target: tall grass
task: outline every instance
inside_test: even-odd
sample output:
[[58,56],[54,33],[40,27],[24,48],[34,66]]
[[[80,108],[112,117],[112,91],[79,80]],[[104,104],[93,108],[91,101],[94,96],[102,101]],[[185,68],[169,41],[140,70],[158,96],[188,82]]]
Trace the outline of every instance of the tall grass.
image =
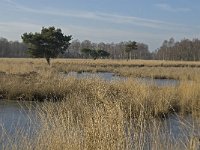
[[142,108],[145,110],[145,114],[149,115],[160,116],[170,113],[176,112],[177,113],[194,113],[200,111],[200,101],[199,103],[200,95],[200,87],[198,83],[194,82],[181,82],[179,86],[169,86],[159,87],[151,85],[142,84],[136,80],[132,79],[129,79],[125,81],[121,81],[107,82],[97,78],[89,79],[78,79],[71,77],[67,78],[60,75],[55,75],[50,72],[46,72],[43,76],[39,75],[31,75],[27,77],[21,76],[9,76],[1,77],[0,84],[0,94],[2,98],[7,99],[23,100],[40,101],[50,100],[57,101],[62,101],[63,98],[68,99],[79,96],[81,99],[85,99],[87,102],[92,104],[96,102],[97,103],[107,105],[117,102],[121,103],[122,110],[127,111],[127,108],[131,106],[134,114],[138,114]]
[[[37,149],[35,150],[44,149],[55,149],[62,150],[60,149],[72,150],[83,149],[87,150],[100,149],[112,149],[110,150],[122,149],[126,150],[133,149],[141,150],[146,149],[164,150],[169,149],[178,150],[187,149],[198,150],[199,146],[199,139],[192,133],[180,139],[174,139],[170,133],[171,131],[162,127],[162,123],[154,119],[145,117],[144,109],[141,109],[136,119],[134,115],[131,117],[121,109],[120,103],[116,103],[111,105],[106,105],[97,103],[91,104],[77,96],[76,97],[58,102],[44,102],[41,107],[37,107],[37,111],[40,127],[33,138],[26,134],[28,129],[26,129],[22,132],[17,132],[13,135],[5,134],[1,134],[0,143],[4,138],[8,139],[9,143],[4,142],[2,145],[4,149]],[[187,126],[188,129],[193,130],[194,127]],[[130,106],[129,109],[133,109]],[[127,110],[130,112],[133,110]],[[185,134],[183,130],[183,135]]]
[[[185,140],[174,140],[170,135],[168,130],[163,130],[161,123],[156,120],[164,118],[172,114],[178,114],[182,115],[189,114],[198,118],[200,115],[200,92],[198,68],[186,68],[187,63],[183,65],[184,67],[177,68],[177,72],[173,73],[175,67],[161,66],[161,62],[158,62],[159,66],[156,66],[156,62],[151,62],[154,67],[149,66],[149,62],[143,61],[136,62],[116,61],[94,61],[72,60],[68,61],[62,60],[55,61],[51,67],[45,64],[46,62],[42,60],[38,60],[34,62],[30,59],[20,60],[12,60],[2,59],[0,62],[0,71],[5,73],[0,73],[0,97],[3,99],[43,101],[36,109],[39,127],[36,132],[34,138],[30,137],[25,128],[23,132],[16,132],[15,136],[10,135],[2,128],[0,136],[0,143],[6,139],[9,139],[9,143],[4,142],[2,145],[4,149],[87,149],[91,150],[96,149],[139,149],[153,149],[157,150],[174,149],[198,149],[199,138],[192,134]],[[158,87],[155,85],[149,85],[143,84],[134,79],[129,79],[125,81],[121,81],[107,82],[99,78],[85,79],[78,79],[71,77],[66,78],[60,74],[60,71],[73,71],[88,70],[95,71],[99,70],[119,72],[128,76],[134,75],[135,70],[139,75],[144,76],[148,74],[178,78],[182,79],[179,86],[170,86]],[[144,64],[146,67],[132,67],[134,63]],[[169,65],[177,65],[173,61],[166,64]],[[187,127],[195,130],[196,126],[189,126]],[[159,72],[160,67],[167,71]],[[194,65],[192,61],[188,65]],[[178,65],[182,64],[182,62],[178,62]],[[167,75],[168,71],[172,71]],[[194,81],[187,81],[188,79]]]
[[45,60],[41,59],[0,59],[0,73],[15,74],[21,73],[38,72],[50,70],[50,69],[55,72],[66,72],[75,71],[79,72],[83,71],[98,72],[113,72],[120,75],[128,77],[141,77],[164,78],[171,78],[183,80],[188,80],[199,81],[200,67],[200,63],[198,62],[171,61],[164,61],[134,60],[130,61],[120,60],[97,60],[71,59],[57,59],[52,61],[52,66],[50,67],[46,64]]

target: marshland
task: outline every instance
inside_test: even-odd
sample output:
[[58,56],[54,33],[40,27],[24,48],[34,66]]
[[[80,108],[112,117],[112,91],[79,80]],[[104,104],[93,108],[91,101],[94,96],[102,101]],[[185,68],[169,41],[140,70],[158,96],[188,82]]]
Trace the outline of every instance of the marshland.
[[200,18],[200,1],[178,0],[151,0],[147,1],[135,0],[90,0],[58,1],[36,0],[32,1],[22,0],[0,0],[0,137],[0,150],[137,150],[200,150]]
[[[0,123],[0,141],[2,149],[114,149],[199,149],[200,127],[200,62],[173,61],[143,60],[122,60],[100,59],[96,60],[88,59],[52,59],[50,67],[44,59],[18,58],[16,59],[0,58],[0,96],[1,100]],[[168,79],[178,81],[178,84],[160,86],[154,83],[142,82],[137,78],[144,79],[148,79],[153,81],[157,79],[164,80]],[[95,76],[86,76],[82,78],[78,78],[72,75],[68,76],[70,72],[96,74]],[[118,79],[107,80],[98,75],[98,73],[110,73]],[[118,80],[121,76],[124,80]]]

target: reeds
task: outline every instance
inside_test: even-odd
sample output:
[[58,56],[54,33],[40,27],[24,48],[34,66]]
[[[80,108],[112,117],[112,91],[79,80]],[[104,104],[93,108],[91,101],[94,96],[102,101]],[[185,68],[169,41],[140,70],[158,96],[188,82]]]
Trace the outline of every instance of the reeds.
[[[87,103],[87,100],[81,99],[78,96],[70,99],[65,99],[60,102],[47,102],[40,104],[36,109],[40,127],[37,129],[34,138],[25,133],[30,129],[26,129],[22,132],[17,132],[13,135],[5,134],[1,134],[0,142],[5,138],[9,139],[9,143],[2,143],[3,149],[33,149],[40,150],[38,149],[78,150],[109,149],[113,150],[120,149],[118,150],[125,149],[123,150],[135,149],[139,150],[148,149],[162,150],[169,149],[178,150],[187,149],[198,150],[199,146],[199,139],[192,133],[189,135],[185,135],[184,129],[178,134],[182,134],[183,137],[176,138],[170,134],[172,132],[164,123],[152,118],[146,118],[144,111],[144,109],[141,109],[136,119],[133,113],[131,116],[122,110],[120,102],[108,105],[92,103],[94,104]],[[185,121],[179,121],[186,129],[192,131],[200,126],[190,126],[185,124]],[[130,106],[128,112],[132,112],[131,108]]]
[[89,79],[77,79],[73,77],[64,77],[60,75],[55,76],[55,75],[51,73],[47,73],[44,75],[35,75],[27,77],[15,76],[9,76],[1,77],[0,84],[0,94],[3,99],[19,100],[42,101],[48,100],[55,101],[61,101],[65,98],[66,99],[70,99],[77,96],[85,100],[89,103],[93,104],[95,102],[101,104],[108,105],[119,101],[122,105],[121,107],[126,111],[129,106],[133,107],[133,113],[138,114],[140,109],[144,109],[147,114],[158,116],[164,114],[176,112],[188,113],[199,112],[200,104],[199,100],[200,98],[200,88],[198,83],[194,82],[181,82],[179,86],[168,86],[158,87],[154,85],[149,85],[143,84],[133,79],[129,79],[125,81],[106,82],[106,81],[97,78]]
[[45,60],[41,59],[7,59],[3,58],[5,59],[0,59],[0,73],[15,74],[19,73],[24,74],[22,73],[37,72],[51,70],[55,72],[68,72],[72,71],[81,72],[83,71],[88,72],[112,72],[122,76],[131,77],[139,77],[164,78],[169,78],[183,80],[188,80],[199,81],[200,67],[200,62],[171,61],[163,61],[141,60],[134,60],[130,61],[120,60],[95,60],[85,59],[87,60],[81,59],[60,59],[52,60],[52,66],[50,67],[46,64]]
[[[22,133],[17,133],[13,136],[1,133],[0,142],[6,138],[10,139],[9,145],[5,143],[3,148],[8,149],[87,149],[91,150],[96,149],[135,149],[139,150],[146,149],[198,149],[198,137],[191,135],[188,139],[179,141],[174,139],[169,135],[169,131],[162,130],[162,126],[160,122],[155,120],[166,118],[172,114],[189,115],[196,117],[200,116],[200,92],[198,68],[185,67],[187,64],[180,62],[177,63],[185,66],[176,68],[167,66],[161,67],[160,61],[156,67],[156,62],[152,62],[150,67],[149,62],[143,61],[136,62],[116,61],[105,60],[105,61],[62,60],[54,61],[51,67],[45,64],[45,61],[41,60],[34,61],[29,59],[21,60],[10,60],[4,59],[0,61],[0,71],[5,73],[0,74],[0,98],[4,99],[19,100],[44,101],[36,109],[40,127],[36,132],[35,139],[26,135],[26,130]],[[86,79],[77,79],[73,77],[66,77],[60,74],[61,71],[107,71],[116,72],[130,76],[154,76],[158,75],[181,79],[180,85],[159,87],[155,85],[148,85],[139,82],[133,78],[123,81],[118,81],[108,82],[98,78]],[[134,67],[129,65],[136,63],[143,64],[146,66]],[[166,65],[176,65],[176,62],[170,62]],[[195,126],[188,126],[188,128],[195,129]],[[188,65],[194,65],[192,61]],[[3,128],[2,133],[5,133]],[[161,68],[163,72],[159,71]]]
[[[49,68],[49,66],[45,65],[45,61],[37,60],[36,63],[29,59],[21,60],[5,60],[3,59],[1,63],[6,64],[5,62],[8,62],[7,67],[0,67],[0,70],[9,70],[9,64],[13,63],[10,68],[10,72],[1,75],[0,82],[0,98],[5,99],[24,100],[39,101],[50,100],[59,101],[65,98],[69,99],[78,95],[82,98],[84,98],[93,103],[94,100],[98,100],[98,103],[103,103],[108,104],[116,102],[122,102],[125,111],[127,108],[125,107],[133,106],[135,113],[142,108],[140,107],[145,107],[147,114],[152,114],[156,116],[160,114],[167,114],[173,112],[193,113],[194,112],[199,111],[200,105],[199,98],[200,100],[200,90],[199,81],[181,80],[179,86],[159,87],[151,85],[147,85],[143,84],[132,78],[130,78],[126,81],[121,81],[107,82],[100,79],[84,79],[80,80],[72,77],[68,77],[62,76],[56,67],[56,64]],[[25,68],[29,65],[26,63],[34,65],[28,70],[24,69],[13,69],[16,68]],[[132,70],[127,68],[125,70],[131,74]],[[176,72],[179,76],[182,75],[182,72]],[[91,62],[80,60],[87,64]],[[105,63],[111,63],[111,61],[105,61]],[[160,75],[166,73],[160,72]],[[128,63],[123,61],[122,61],[122,63]],[[148,69],[145,71],[150,72]],[[75,63],[73,60],[71,63]],[[102,64],[101,60],[99,63]],[[136,69],[138,74],[139,71]],[[16,67],[21,64],[21,66]]]

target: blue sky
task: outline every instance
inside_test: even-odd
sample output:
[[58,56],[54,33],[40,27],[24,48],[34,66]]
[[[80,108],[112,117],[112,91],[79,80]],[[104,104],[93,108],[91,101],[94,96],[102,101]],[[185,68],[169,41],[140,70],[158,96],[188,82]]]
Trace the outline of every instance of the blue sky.
[[94,42],[116,42],[132,40],[148,44],[151,51],[157,49],[162,44],[163,40],[173,37],[177,40],[180,40],[184,38],[200,38],[200,0],[56,0],[58,1],[52,0],[0,0],[0,37],[4,37],[10,40],[17,40],[21,41],[21,35],[26,32],[39,32],[42,27],[54,26],[61,29],[67,35],[72,35],[73,39],[86,40],[90,40]]

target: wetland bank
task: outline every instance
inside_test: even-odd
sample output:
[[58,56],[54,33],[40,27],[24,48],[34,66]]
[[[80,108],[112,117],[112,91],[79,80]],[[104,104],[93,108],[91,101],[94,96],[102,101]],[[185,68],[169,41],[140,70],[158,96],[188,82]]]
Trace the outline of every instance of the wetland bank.
[[[21,101],[36,101],[33,107],[24,109],[24,105],[21,110],[25,110],[25,117],[29,118],[29,123],[20,128],[16,126],[15,131],[10,132],[3,121],[7,119],[1,119],[1,130],[0,141],[2,148],[9,149],[95,149],[194,149],[198,149],[199,145],[199,136],[200,96],[200,62],[153,61],[133,60],[134,61],[112,60],[105,60],[61,59],[53,60],[51,66],[48,66],[44,60],[40,59],[0,59],[0,96],[2,103],[5,99],[14,101],[21,105]],[[115,75],[126,78],[126,80],[116,80],[109,82],[97,77],[89,78],[77,78],[73,76],[62,76],[63,72],[66,74],[70,72],[86,72],[95,73],[99,72],[112,73]],[[155,84],[147,84],[139,81],[135,78],[169,79],[179,81],[178,85],[170,86],[159,86]],[[34,112],[34,115],[26,113],[27,112]],[[7,110],[0,113],[5,115]]]

